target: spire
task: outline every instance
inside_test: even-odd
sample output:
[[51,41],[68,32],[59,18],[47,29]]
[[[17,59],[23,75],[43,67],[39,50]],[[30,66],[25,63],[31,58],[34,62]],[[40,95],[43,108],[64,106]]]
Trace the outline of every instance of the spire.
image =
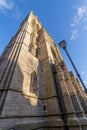
[[28,13],[27,18],[29,18],[30,16],[34,16],[34,14],[32,10]]
[[30,15],[34,15],[33,11],[31,9]]

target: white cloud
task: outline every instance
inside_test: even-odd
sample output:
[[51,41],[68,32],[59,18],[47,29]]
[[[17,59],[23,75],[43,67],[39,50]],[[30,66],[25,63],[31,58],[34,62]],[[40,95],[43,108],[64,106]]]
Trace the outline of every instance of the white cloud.
[[87,87],[87,81],[83,80],[84,83]]
[[78,30],[77,29],[73,29],[75,30],[72,30],[71,34],[72,33],[70,40],[72,40],[76,38],[78,34]]
[[[12,0],[0,0],[0,8],[1,12],[5,14],[5,16],[10,17],[14,18],[12,19],[19,18],[20,18],[20,10],[16,4],[16,2]],[[10,15],[7,14],[10,13]],[[9,11],[11,12],[8,12]]]
[[87,11],[87,6],[81,6],[83,7],[78,7],[77,9],[77,13],[76,14],[73,18],[73,22],[71,24],[72,27],[75,27],[79,25],[81,21],[85,18]]
[[85,85],[87,86],[87,71],[82,71],[81,74],[81,76]]
[[87,71],[83,71],[82,70],[81,75],[83,75],[87,76]]
[[10,10],[12,9],[14,5],[12,1],[8,2],[6,1],[8,0],[0,0],[0,8],[1,10],[5,9]]
[[83,7],[78,7],[78,16],[82,17],[85,13],[87,9],[87,7],[85,6],[81,6]]
[[84,25],[84,30],[87,30],[87,25]]
[[83,5],[85,6],[81,6],[77,7],[76,15],[73,17],[73,20],[71,24],[72,29],[71,34],[71,38],[70,39],[72,40],[76,38],[77,34],[78,34],[76,30],[79,30],[80,25],[82,27],[81,25],[83,25],[83,30],[84,29],[87,30],[87,26],[84,25],[85,23],[86,21],[87,23],[87,6]]
[[16,20],[15,18],[17,18],[17,19],[21,17],[20,11],[18,7],[16,5],[15,7],[12,14],[12,18]]

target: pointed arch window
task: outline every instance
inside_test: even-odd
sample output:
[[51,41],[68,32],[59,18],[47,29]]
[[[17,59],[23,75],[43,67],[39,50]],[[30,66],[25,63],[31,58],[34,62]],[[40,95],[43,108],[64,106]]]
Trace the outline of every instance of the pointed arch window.
[[31,43],[29,46],[29,52],[32,53],[32,52],[33,47]]
[[37,31],[39,31],[39,26],[40,25],[36,24]]
[[30,85],[30,92],[36,94],[37,94],[37,76],[35,71],[34,70],[31,74]]
[[39,54],[40,56],[40,48],[36,48],[36,55],[37,59]]
[[31,54],[35,55],[35,50],[33,45],[32,42],[29,46],[29,49],[28,49]]
[[34,19],[32,21],[32,25],[35,26],[35,22],[36,23]]
[[53,60],[53,62],[55,62],[56,56],[56,54],[52,48],[51,49]]
[[36,48],[36,56],[38,59],[38,48]]
[[30,41],[33,42],[35,41],[35,35],[36,34],[32,33],[30,35]]

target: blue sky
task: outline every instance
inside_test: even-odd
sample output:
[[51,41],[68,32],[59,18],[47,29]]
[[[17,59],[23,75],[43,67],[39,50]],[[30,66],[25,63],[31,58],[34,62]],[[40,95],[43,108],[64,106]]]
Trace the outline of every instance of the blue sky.
[[[4,48],[8,43],[10,39],[16,32],[21,22],[30,11],[33,10],[34,14],[36,15],[43,26],[51,36],[56,44],[60,42],[61,40],[65,39],[67,43],[67,48],[74,62],[86,85],[87,86],[87,41],[87,0],[0,0],[0,54],[1,54]],[[62,49],[59,48],[62,55],[69,69],[70,70],[74,71],[65,53]]]

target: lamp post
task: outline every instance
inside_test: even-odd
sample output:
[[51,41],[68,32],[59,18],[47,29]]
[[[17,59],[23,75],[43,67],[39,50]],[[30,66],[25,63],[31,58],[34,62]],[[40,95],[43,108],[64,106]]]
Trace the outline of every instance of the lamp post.
[[64,49],[72,65],[80,81],[83,87],[85,92],[87,93],[87,89],[84,84],[84,81],[83,83],[81,76],[80,78],[80,73],[79,75],[78,71],[75,66],[67,50],[66,45],[66,41],[64,40],[60,42],[59,45],[62,49]]

